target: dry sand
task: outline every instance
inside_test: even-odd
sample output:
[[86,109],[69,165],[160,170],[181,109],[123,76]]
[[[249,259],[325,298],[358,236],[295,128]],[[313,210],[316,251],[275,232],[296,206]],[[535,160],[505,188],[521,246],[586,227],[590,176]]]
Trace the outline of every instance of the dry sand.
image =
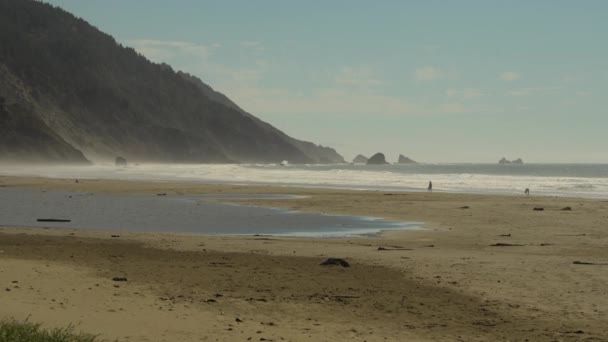
[[[302,199],[238,201],[250,204],[296,209],[303,211],[376,216],[394,220],[425,222],[426,231],[388,232],[377,238],[311,239],[263,237],[232,237],[0,227],[0,317],[27,318],[51,326],[73,323],[80,329],[123,341],[525,341],[608,341],[608,201],[579,199],[428,193],[409,193],[305,189],[265,186],[208,185],[164,182],[82,181],[33,178],[0,177],[0,185],[97,192],[154,193],[284,193],[310,196]],[[326,257],[342,257],[352,264],[350,268],[318,266]],[[112,281],[113,277],[127,277],[127,282]],[[521,246],[491,246],[495,244],[509,244]]]

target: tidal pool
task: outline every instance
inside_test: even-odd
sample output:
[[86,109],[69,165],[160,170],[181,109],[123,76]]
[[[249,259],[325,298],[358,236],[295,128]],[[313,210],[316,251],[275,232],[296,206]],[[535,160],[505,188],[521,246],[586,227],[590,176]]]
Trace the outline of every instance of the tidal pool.
[[[283,199],[295,197],[286,195],[165,195],[96,194],[80,192],[50,191],[22,188],[5,187],[0,189],[0,226],[29,227],[46,227],[145,232],[165,232],[234,235],[264,235],[306,237],[343,237],[373,235],[385,230],[411,230],[422,229],[418,223],[406,222],[392,222],[377,218],[304,213],[273,208],[222,203],[221,199],[241,199],[270,198]],[[39,219],[69,220],[69,222],[38,222]]]

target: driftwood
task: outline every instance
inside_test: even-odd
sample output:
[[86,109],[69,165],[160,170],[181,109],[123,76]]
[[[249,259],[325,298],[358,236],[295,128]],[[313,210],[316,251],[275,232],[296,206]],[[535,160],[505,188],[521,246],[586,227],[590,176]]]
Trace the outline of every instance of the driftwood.
[[43,218],[41,219],[37,219],[37,222],[71,222],[71,220],[69,219],[59,219],[47,218]]
[[350,267],[350,264],[344,260],[343,259],[335,258],[329,258],[326,260],[319,264],[324,266],[333,265],[338,265],[344,267]]
[[504,247],[521,246],[526,246],[522,244],[521,244],[501,243],[496,243],[489,246],[500,247]]
[[597,263],[581,261],[574,261],[573,264],[580,265],[608,265],[608,263]]
[[396,247],[390,247],[392,248],[380,246],[376,249],[379,251],[391,251],[408,250],[414,250],[410,248]]

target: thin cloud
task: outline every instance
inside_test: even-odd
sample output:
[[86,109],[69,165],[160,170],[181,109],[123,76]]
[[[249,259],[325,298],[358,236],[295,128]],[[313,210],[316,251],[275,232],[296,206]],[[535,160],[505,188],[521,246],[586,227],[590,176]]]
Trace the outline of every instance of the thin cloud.
[[499,75],[499,78],[504,81],[513,81],[517,80],[521,78],[521,76],[519,73],[511,71],[505,71]]
[[[459,97],[446,104],[431,104],[417,103],[404,96],[384,94],[381,90],[386,83],[370,67],[362,66],[355,67],[349,66],[340,68],[329,74],[323,72],[318,81],[328,86],[322,86],[308,90],[298,90],[264,86],[263,81],[273,66],[262,59],[251,58],[247,65],[236,67],[221,63],[214,55],[221,46],[215,45],[205,45],[181,41],[166,41],[147,39],[140,39],[126,42],[148,58],[156,62],[165,62],[171,65],[177,70],[182,70],[198,76],[215,88],[228,96],[246,110],[261,116],[270,115],[297,115],[309,113],[328,113],[346,116],[375,114],[381,116],[420,116],[475,112],[474,107],[468,107],[458,102],[463,98],[475,98],[481,93],[473,89],[459,90]],[[417,70],[419,79],[429,80],[444,77],[443,72],[433,67],[425,67]],[[260,46],[253,42],[243,42],[240,46],[250,52]]]
[[206,60],[219,46],[215,45],[210,46],[183,41],[167,41],[148,39],[138,39],[136,40],[129,40],[125,43],[133,48],[138,52],[153,61],[158,63],[163,62],[170,62],[170,60],[176,57],[188,56]]
[[356,68],[350,67],[343,67],[334,78],[334,82],[341,85],[364,86],[378,86],[384,84],[384,82],[374,75],[374,74],[369,68],[361,67]]
[[242,41],[239,43],[241,46],[248,47],[257,47],[261,45],[261,42],[257,41]]
[[480,90],[472,88],[468,88],[464,89],[449,89],[446,93],[446,95],[450,98],[461,98],[467,100],[475,99],[483,96],[484,95]]
[[424,66],[426,67],[417,68],[415,71],[415,76],[417,80],[425,81],[429,81],[439,79],[444,77],[445,75],[442,71],[434,67],[430,66]]
[[523,88],[519,88],[511,90],[507,93],[508,95],[515,96],[526,96],[542,94],[550,93],[554,93],[563,88],[561,87],[527,87]]

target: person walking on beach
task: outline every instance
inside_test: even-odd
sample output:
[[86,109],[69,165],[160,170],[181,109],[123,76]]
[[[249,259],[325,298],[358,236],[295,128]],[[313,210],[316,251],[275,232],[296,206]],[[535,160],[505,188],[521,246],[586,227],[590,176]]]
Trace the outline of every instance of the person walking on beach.
[[525,191],[525,195],[530,195],[530,191],[529,188],[526,188]]
[[427,187],[428,192],[432,192],[432,188],[433,186],[431,181],[429,181],[428,188]]

